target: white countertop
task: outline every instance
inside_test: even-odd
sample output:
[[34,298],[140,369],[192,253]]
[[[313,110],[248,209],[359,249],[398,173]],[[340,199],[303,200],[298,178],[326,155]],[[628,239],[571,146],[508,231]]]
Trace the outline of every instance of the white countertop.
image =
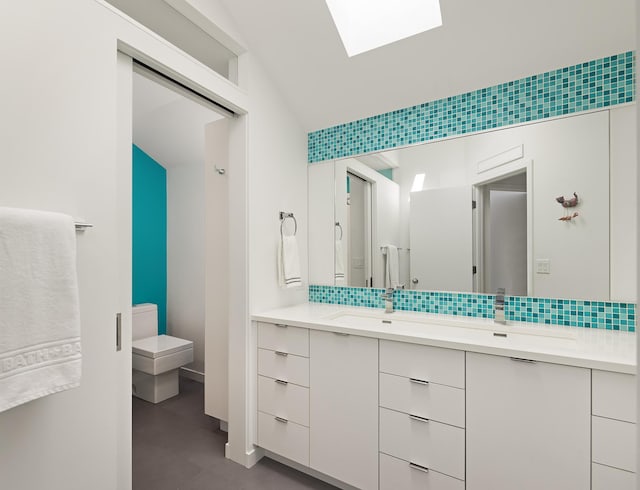
[[384,310],[331,304],[305,303],[252,315],[253,320],[334,332],[476,352],[506,356],[632,374],[636,374],[636,338],[635,333],[583,328],[512,322],[507,325],[500,325],[489,319],[400,311],[385,315]]

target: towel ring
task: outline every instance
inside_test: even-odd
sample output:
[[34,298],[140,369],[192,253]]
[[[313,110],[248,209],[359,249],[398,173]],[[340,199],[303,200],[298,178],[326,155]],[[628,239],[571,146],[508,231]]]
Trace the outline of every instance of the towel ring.
[[282,237],[284,237],[284,229],[283,227],[285,222],[287,218],[289,218],[293,219],[294,223],[294,231],[292,236],[295,236],[297,233],[297,221],[293,213],[289,213],[283,212],[281,211],[279,214],[281,222],[280,228],[281,236]]
[[341,225],[340,222],[335,222],[335,226],[340,230],[340,235],[338,239],[338,241],[341,241],[343,236],[343,230]]

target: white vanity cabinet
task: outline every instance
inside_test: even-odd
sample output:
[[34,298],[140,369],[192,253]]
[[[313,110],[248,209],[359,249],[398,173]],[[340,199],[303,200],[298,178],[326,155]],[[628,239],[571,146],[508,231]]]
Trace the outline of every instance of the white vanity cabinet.
[[369,490],[378,488],[378,339],[318,331],[310,332],[310,467],[359,489]]
[[591,373],[589,369],[466,352],[466,392],[467,490],[584,490],[590,488],[591,458],[590,452],[591,398]]
[[562,364],[509,357],[522,351],[504,349],[480,353],[412,342],[397,334],[392,341],[368,332],[358,335],[278,324],[257,322],[257,445],[327,477],[334,484],[366,490],[636,490],[636,388],[635,375],[571,366],[571,357]]
[[593,400],[592,407],[592,490],[634,490],[636,486],[636,383],[634,375],[593,370],[592,379]]
[[258,399],[257,441],[259,446],[304,465],[309,465],[309,333],[308,329],[258,322]]
[[465,363],[464,352],[408,343],[380,340],[380,401],[379,426],[380,490],[390,490],[398,488],[436,490],[465,490]]

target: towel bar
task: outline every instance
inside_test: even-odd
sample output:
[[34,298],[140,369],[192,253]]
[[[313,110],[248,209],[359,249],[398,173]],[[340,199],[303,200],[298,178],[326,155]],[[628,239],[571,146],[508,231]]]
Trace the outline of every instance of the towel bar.
[[[381,253],[384,255],[386,255],[386,246],[380,246]],[[400,251],[405,251],[410,252],[410,248],[404,248],[398,247],[397,250]]]
[[283,226],[287,218],[289,218],[293,219],[294,223],[294,230],[293,235],[294,237],[297,233],[297,221],[293,213],[286,212],[280,211],[279,214],[280,220],[281,222],[280,227],[281,237],[284,237],[284,233]]
[[94,227],[92,226],[94,225],[89,223],[83,222],[75,222],[75,227],[76,231],[84,231],[88,228]]

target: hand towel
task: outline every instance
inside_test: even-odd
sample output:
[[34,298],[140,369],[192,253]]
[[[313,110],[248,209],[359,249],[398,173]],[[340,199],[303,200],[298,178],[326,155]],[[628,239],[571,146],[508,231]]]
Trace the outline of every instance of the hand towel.
[[278,273],[279,285],[284,288],[302,287],[301,279],[299,254],[296,236],[283,236],[278,247]]
[[385,246],[386,254],[386,269],[385,288],[397,288],[399,285],[399,263],[398,250],[396,246],[390,244]]
[[335,278],[336,282],[340,281],[344,281],[345,277],[343,256],[342,240],[335,240]]
[[81,373],[80,324],[76,264],[76,245],[75,226],[72,218],[62,214],[0,207],[0,412],[40,397],[79,386]]

